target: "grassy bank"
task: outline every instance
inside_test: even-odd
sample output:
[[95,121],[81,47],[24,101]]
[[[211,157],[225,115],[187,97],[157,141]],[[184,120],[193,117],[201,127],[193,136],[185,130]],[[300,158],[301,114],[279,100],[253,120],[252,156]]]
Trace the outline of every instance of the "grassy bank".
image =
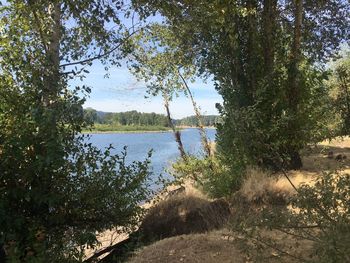
[[132,125],[128,126],[124,125],[120,125],[100,124],[96,124],[89,130],[87,129],[83,130],[83,133],[121,133],[142,132],[166,132],[171,131],[169,127],[159,126],[142,126]]

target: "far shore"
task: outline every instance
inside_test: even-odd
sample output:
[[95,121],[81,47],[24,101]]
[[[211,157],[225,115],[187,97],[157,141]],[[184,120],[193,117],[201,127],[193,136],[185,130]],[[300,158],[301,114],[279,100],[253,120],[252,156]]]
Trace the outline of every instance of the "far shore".
[[[145,128],[147,129],[144,130],[140,129],[131,130],[133,129],[127,130],[123,130],[123,128],[119,129],[121,130],[116,129],[106,130],[101,130],[92,128],[91,130],[83,130],[82,133],[85,134],[106,134],[125,133],[165,133],[172,132],[172,130],[170,129],[154,129],[154,130]],[[175,129],[182,131],[180,130],[187,129],[198,129],[198,127],[188,126],[179,126]],[[215,129],[215,127],[213,126],[208,126],[203,128],[210,129]]]
[[172,130],[135,130],[125,131],[119,130],[101,131],[92,129],[91,131],[89,130],[85,130],[81,132],[84,134],[107,134],[124,133],[165,133],[172,132]]

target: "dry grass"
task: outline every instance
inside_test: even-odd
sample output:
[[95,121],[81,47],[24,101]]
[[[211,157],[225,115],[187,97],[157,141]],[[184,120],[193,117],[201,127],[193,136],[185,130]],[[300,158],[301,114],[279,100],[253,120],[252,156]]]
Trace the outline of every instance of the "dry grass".
[[[297,188],[303,184],[313,185],[315,177],[322,176],[323,172],[335,170],[340,170],[343,172],[350,172],[350,137],[346,137],[341,139],[340,138],[330,142],[326,140],[315,147],[309,149],[303,157],[303,169],[296,171],[289,171],[287,174],[293,185]],[[241,188],[240,193],[241,197],[245,198],[249,202],[267,202],[281,200],[289,201],[287,199],[296,193],[296,192],[291,184],[283,173],[272,175],[258,169],[248,169],[246,178]],[[347,157],[340,161],[335,158],[339,155]],[[330,158],[329,152],[332,152],[333,157]]]
[[192,233],[202,233],[213,229],[217,229],[223,226],[229,218],[230,212],[228,203],[223,200],[209,201],[205,199],[189,195],[178,195],[162,201],[155,206],[151,208],[140,226],[140,230],[146,243],[151,241],[173,236]]
[[183,235],[165,239],[146,247],[137,253],[135,255],[129,262],[132,263],[161,263],[168,262],[166,263],[189,262],[194,263],[198,262],[203,263],[227,263],[231,262],[242,263],[246,262],[245,258],[235,246],[233,242],[227,238],[228,235],[218,231],[206,234]]
[[[248,202],[259,203],[286,203],[290,197],[296,193],[295,189],[284,175],[272,175],[259,169],[255,168],[251,168],[247,170],[247,176],[243,183],[241,188],[238,194]],[[288,173],[288,177],[292,182],[295,187],[298,187],[302,184],[312,184],[314,178],[316,174],[311,172],[303,171],[293,171]]]
[[[305,155],[303,159],[303,170],[313,172],[320,174],[324,171],[328,171],[338,169],[345,169],[350,168],[350,137],[344,137],[342,138],[337,138],[331,141],[324,141],[319,144],[308,151]],[[347,159],[340,161],[336,160],[337,155],[341,155]],[[329,158],[329,153],[332,152],[333,158]]]
[[[185,209],[192,211],[196,209],[200,209],[197,211],[201,211],[199,203],[209,203],[207,196],[196,188],[194,186],[193,182],[186,180],[180,185],[170,185],[164,190],[147,203],[143,204],[143,208],[149,210],[147,218],[150,218],[150,214],[152,210],[152,208],[160,206],[165,206],[165,204],[170,204],[174,201],[171,200],[187,200],[184,205]],[[124,233],[117,229],[113,229],[111,230],[107,230],[98,234],[97,238],[100,244],[96,247],[94,249],[90,248],[85,251],[85,258],[88,258],[102,250],[108,247],[116,244],[126,239],[130,236],[126,233]],[[152,234],[148,233],[144,233],[144,239],[149,239],[156,237]],[[190,231],[189,227],[187,227],[186,233]],[[201,200],[200,202],[196,202],[192,200]],[[150,221],[149,228],[153,223]]]
[[288,248],[284,254],[275,249],[262,245],[261,250],[258,251],[252,248],[248,251],[249,246],[245,246],[247,240],[244,236],[233,235],[231,231],[223,228],[222,230],[214,231],[204,234],[199,234],[183,235],[164,239],[149,246],[143,248],[135,253],[128,263],[161,263],[165,262],[170,263],[181,262],[196,263],[194,262],[205,263],[255,263],[258,256],[259,262],[280,263],[278,262],[289,263],[296,262],[294,258],[287,255],[286,253],[298,257],[308,258],[312,249],[312,244],[308,241],[299,241],[296,245],[297,240],[293,237],[275,230],[271,231],[266,231],[261,234],[266,238],[271,238],[277,241],[283,241],[283,244]]
[[335,147],[344,148],[349,148],[350,146],[350,138],[349,136],[346,136],[342,137],[338,137],[330,141],[328,140],[326,140],[318,144],[318,145],[325,146]]

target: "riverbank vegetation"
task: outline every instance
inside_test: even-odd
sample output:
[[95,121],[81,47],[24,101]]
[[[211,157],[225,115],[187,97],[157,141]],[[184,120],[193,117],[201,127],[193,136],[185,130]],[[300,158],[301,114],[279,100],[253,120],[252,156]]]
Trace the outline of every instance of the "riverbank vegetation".
[[[84,117],[88,122],[93,124],[90,129],[83,130],[84,133],[93,132],[133,132],[170,131],[171,129],[168,118],[164,114],[148,113],[143,113],[135,111],[130,111],[115,113],[97,111],[91,108],[84,109]],[[180,127],[198,127],[198,118],[195,116],[190,116],[180,119],[172,119],[171,122]],[[212,115],[205,115],[201,116],[204,127],[214,127],[219,119],[218,116]]]
[[82,130],[83,133],[122,133],[143,132],[168,132],[172,130],[168,127],[164,126],[149,126],[129,125],[123,125],[103,124],[94,124],[93,126],[88,129]]
[[[185,262],[187,255],[172,250],[156,254],[157,250],[169,248],[174,242],[191,256],[189,262],[202,258],[196,252],[207,253],[203,246],[220,245],[219,252],[231,249],[235,254],[225,253],[227,261],[260,262],[349,262],[350,218],[349,144],[326,144],[325,140],[333,140],[350,135],[350,76],[349,57],[350,4],[342,0],[307,1],[303,0],[186,1],[140,0],[123,1],[65,0],[20,1],[9,0],[0,4],[0,262],[118,262],[132,256],[133,251],[164,237],[223,228],[228,244],[218,241],[218,234],[207,234],[208,242],[199,243],[203,236],[184,236],[164,241],[141,253],[136,262],[147,261],[146,255],[159,257],[153,262],[166,262],[171,256]],[[86,142],[82,131],[90,129],[95,121],[101,130],[111,127],[169,127],[174,133],[181,157],[171,171],[180,187],[160,197],[169,199],[155,204],[146,217],[144,201],[154,197],[150,184],[150,157],[143,161],[126,160],[126,150],[117,155],[111,155],[111,148],[100,150]],[[119,65],[126,62],[131,73],[145,84],[148,96],[162,96],[165,115],[139,113],[135,111],[103,115],[104,121],[92,109],[82,110],[85,99],[93,87],[72,85],[76,79],[84,80],[94,62],[102,63],[107,71],[111,65]],[[204,155],[200,158],[188,155],[182,143],[181,134],[171,114],[170,103],[180,94],[187,96],[193,107],[195,122],[200,132]],[[198,78],[212,82],[224,101],[216,105],[220,114],[215,151],[208,141],[204,127],[206,122],[188,84]],[[111,231],[131,235],[118,244],[111,244],[96,252],[101,234]],[[189,182],[201,196],[189,197],[185,186]],[[215,256],[206,254],[202,262],[215,262]],[[188,251],[188,239],[199,245]],[[89,249],[95,251],[87,258]]]
[[88,109],[84,109],[84,115],[87,120],[91,122],[95,125],[100,124],[120,126],[157,126],[168,127],[168,121],[165,115],[161,114],[151,113],[143,113],[135,111],[130,111],[115,113],[97,111],[91,108],[86,108]]

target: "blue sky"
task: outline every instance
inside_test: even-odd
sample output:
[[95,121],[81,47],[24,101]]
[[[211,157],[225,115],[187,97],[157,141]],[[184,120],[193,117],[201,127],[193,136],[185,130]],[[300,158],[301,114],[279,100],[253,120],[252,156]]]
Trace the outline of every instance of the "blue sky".
[[[89,69],[90,72],[83,81],[75,81],[71,84],[81,85],[84,84],[91,87],[92,91],[90,95],[87,99],[84,107],[91,107],[97,110],[112,112],[119,112],[132,110],[136,110],[142,112],[148,112],[165,113],[161,97],[156,97],[144,98],[147,96],[145,84],[137,81],[124,64],[122,67],[112,67],[109,71],[110,75],[108,79],[104,77],[106,73],[104,66],[97,62]],[[196,101],[200,107],[202,114],[218,114],[214,104],[222,101],[221,97],[214,88],[213,82],[209,81],[206,83],[199,79],[196,82],[189,84]],[[170,105],[173,118],[181,118],[187,116],[194,115],[193,109],[189,99],[182,95],[173,99]]]
[[[92,92],[86,101],[84,107],[90,107],[101,111],[116,112],[120,112],[132,110],[136,110],[142,112],[146,112],[165,113],[163,102],[161,97],[154,97],[146,98],[146,84],[138,82],[128,70],[125,64],[120,67],[113,67],[109,69],[110,75],[108,79],[104,77],[106,73],[103,66],[99,62],[96,62],[88,69],[90,72],[83,82],[77,81],[72,82],[71,84],[80,85],[84,84],[92,88]],[[214,104],[222,102],[221,96],[216,91],[212,82],[208,81],[205,83],[199,79],[195,82],[189,84],[191,90],[198,105],[200,106],[202,114],[208,115],[211,114],[218,114]],[[179,118],[194,115],[193,108],[190,100],[182,95],[174,99],[170,104],[170,108],[173,118]],[[148,22],[156,22],[161,23],[164,19],[158,14],[147,19]],[[131,20],[124,17],[122,21],[125,26],[131,27]],[[137,14],[134,19],[138,19]]]

